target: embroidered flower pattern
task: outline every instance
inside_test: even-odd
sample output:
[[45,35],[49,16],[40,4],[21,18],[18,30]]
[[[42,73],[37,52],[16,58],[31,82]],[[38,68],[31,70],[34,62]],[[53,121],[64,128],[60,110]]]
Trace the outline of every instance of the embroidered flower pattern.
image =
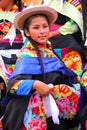
[[62,52],[63,52],[63,56],[62,60],[67,67],[72,70],[78,75],[81,75],[82,73],[82,62],[81,57],[79,53],[70,49],[63,49]]
[[44,120],[40,119],[33,119],[29,122],[30,130],[46,130],[46,122]]
[[[74,86],[74,88],[73,88],[69,86],[64,84],[59,84],[61,85],[57,85],[51,88],[51,90],[55,100],[56,100],[56,103],[59,109],[60,113],[59,117],[60,115],[60,119],[61,118],[73,119],[79,109],[79,97],[80,93],[79,89],[80,89],[78,85],[78,88]],[[74,91],[72,90],[74,89]],[[78,95],[77,93],[78,91]]]
[[[36,50],[32,45],[30,42],[31,41],[27,41],[26,39],[25,44],[25,45],[21,50],[19,57],[19,60],[22,56],[22,58],[25,57],[25,58],[30,57],[37,57],[38,56],[38,52]],[[50,42],[48,40],[47,44],[47,48],[46,49],[40,48],[40,52],[42,57],[54,57],[54,55],[52,51],[52,47]]]
[[21,130],[26,127],[27,129],[31,130],[35,129],[35,130],[39,129],[37,130],[46,130],[46,116],[44,111],[42,99],[38,93],[36,92],[34,92],[30,98],[27,110],[25,114],[24,121],[24,127],[23,125]]
[[[53,96],[55,100],[58,107],[60,113],[59,114],[60,118],[74,119],[72,118],[74,118],[76,114],[79,109],[79,97],[75,92],[77,92],[77,90],[80,94],[79,87],[77,89],[77,85],[75,90],[74,88],[72,89],[70,86],[62,84],[61,85],[57,85],[52,87],[51,90]],[[25,130],[27,129],[22,129],[25,128],[26,128],[30,130],[36,129],[35,130],[39,129],[37,130],[46,130],[46,116],[44,110],[43,104],[41,96],[36,92],[38,91],[34,92],[30,98],[27,110],[25,114],[24,122],[24,126],[23,128],[23,125],[21,130]],[[74,91],[72,90],[74,89]]]
[[83,87],[87,93],[87,69],[85,72],[84,70],[83,76],[82,74],[81,81],[80,82]]

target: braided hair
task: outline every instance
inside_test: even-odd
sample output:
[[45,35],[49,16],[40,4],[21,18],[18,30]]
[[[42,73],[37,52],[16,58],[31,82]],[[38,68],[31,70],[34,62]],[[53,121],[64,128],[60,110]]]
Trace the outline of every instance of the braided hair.
[[44,68],[43,62],[42,59],[40,52],[40,49],[38,47],[36,42],[30,38],[29,39],[31,43],[34,47],[37,52],[39,61],[40,63],[43,76],[43,80],[45,81]]
[[[44,68],[43,61],[40,53],[40,49],[38,47],[36,42],[29,37],[26,36],[25,31],[24,32],[24,34],[29,40],[34,47],[37,52],[39,61],[40,63],[43,76],[43,80],[45,83],[45,79]],[[47,19],[48,23],[49,24],[50,24],[49,21],[48,17],[46,15],[42,14],[35,14],[37,15],[32,15],[31,17],[26,19],[24,23],[23,30],[25,30],[25,29],[28,30],[29,28],[30,23],[32,20],[32,18],[40,16],[43,16]]]

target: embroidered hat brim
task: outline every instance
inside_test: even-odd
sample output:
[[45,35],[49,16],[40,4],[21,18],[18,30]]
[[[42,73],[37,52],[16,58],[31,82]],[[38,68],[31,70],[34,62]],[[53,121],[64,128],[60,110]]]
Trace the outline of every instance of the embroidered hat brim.
[[14,20],[14,25],[17,29],[22,30],[23,30],[23,25],[26,19],[32,16],[32,15],[39,14],[43,14],[47,16],[49,20],[50,25],[52,25],[56,20],[58,16],[58,13],[52,8],[45,5],[38,5],[30,7],[29,8],[24,10],[16,15],[15,19]]

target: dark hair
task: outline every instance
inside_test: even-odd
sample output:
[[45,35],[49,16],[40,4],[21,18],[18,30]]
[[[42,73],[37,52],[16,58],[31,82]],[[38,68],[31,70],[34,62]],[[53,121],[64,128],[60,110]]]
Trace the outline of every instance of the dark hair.
[[29,28],[30,23],[31,24],[32,19],[36,17],[43,16],[47,19],[48,24],[50,25],[50,24],[49,20],[47,16],[43,14],[34,14],[36,15],[32,15],[32,16],[27,18],[24,23],[23,25],[24,35],[29,39],[31,43],[34,47],[37,52],[39,61],[40,63],[43,76],[43,81],[45,82],[44,68],[43,62],[42,59],[40,52],[40,49],[38,47],[36,42],[31,38],[26,36],[25,32],[25,28],[27,31]]
[[18,7],[18,11],[21,12],[22,10],[23,3],[22,0],[14,0],[14,5],[15,3]]
[[46,79],[45,80],[44,67],[42,59],[40,52],[40,50],[37,45],[37,44],[33,39],[29,38],[28,38],[33,46],[34,46],[35,50],[37,51],[38,57],[41,67],[43,78],[44,83]]

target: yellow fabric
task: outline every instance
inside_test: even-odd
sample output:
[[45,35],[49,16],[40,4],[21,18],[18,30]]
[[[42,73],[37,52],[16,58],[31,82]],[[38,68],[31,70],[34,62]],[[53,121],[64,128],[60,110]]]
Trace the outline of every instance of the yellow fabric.
[[68,34],[72,34],[78,31],[79,28],[77,24],[75,23],[72,25],[69,21],[67,22],[61,27],[60,27],[58,31],[62,34],[64,35]]

